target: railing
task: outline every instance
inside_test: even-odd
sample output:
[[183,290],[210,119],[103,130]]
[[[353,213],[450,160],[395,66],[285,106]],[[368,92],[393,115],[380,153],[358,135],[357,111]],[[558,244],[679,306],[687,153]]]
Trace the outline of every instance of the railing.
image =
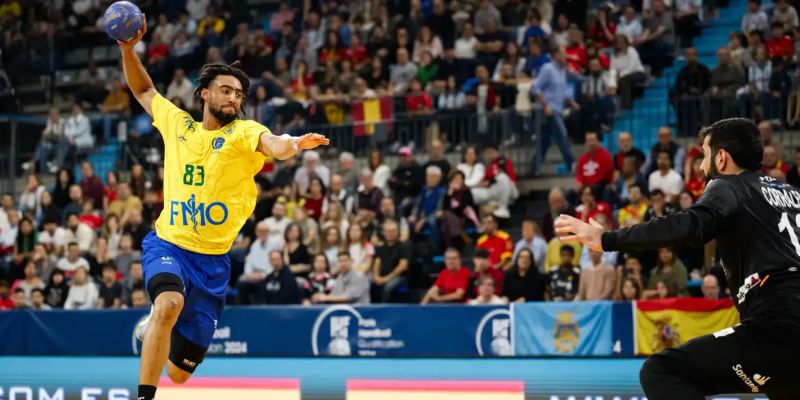
[[534,139],[540,131],[539,119],[534,114],[522,115],[510,110],[505,110],[481,114],[465,110],[441,110],[429,114],[415,115],[407,114],[397,115],[391,118],[374,121],[356,121],[337,125],[321,124],[293,128],[297,131],[309,131],[321,133],[331,138],[332,145],[328,152],[335,154],[345,150],[360,155],[366,155],[369,149],[378,148],[389,154],[395,153],[402,146],[411,146],[415,149],[425,149],[432,139],[437,138],[446,143],[451,150],[461,150],[467,144],[483,145],[494,144],[506,148],[506,154],[517,166],[526,167],[531,163],[530,149],[534,146]]
[[[23,162],[29,161],[33,158],[41,137],[41,133],[46,125],[46,116],[32,116],[12,114],[0,115],[0,132],[9,134],[0,134],[0,191],[14,193],[18,186],[17,178]],[[94,131],[100,133],[95,135],[95,146],[91,149],[90,153],[99,149],[102,144],[114,139],[115,133],[115,122],[120,121],[120,115],[113,113],[101,113],[87,113]],[[79,158],[86,154],[73,154],[66,164],[75,165]],[[104,167],[113,168],[112,164]]]

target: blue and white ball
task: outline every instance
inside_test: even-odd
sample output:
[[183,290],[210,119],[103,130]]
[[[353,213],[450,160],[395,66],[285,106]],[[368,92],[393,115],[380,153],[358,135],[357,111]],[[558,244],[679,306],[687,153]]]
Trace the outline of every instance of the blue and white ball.
[[104,15],[104,24],[105,32],[112,38],[117,40],[126,41],[133,39],[137,36],[138,31],[142,29],[143,21],[143,15],[140,9],[135,5],[128,1],[118,1],[109,6]]

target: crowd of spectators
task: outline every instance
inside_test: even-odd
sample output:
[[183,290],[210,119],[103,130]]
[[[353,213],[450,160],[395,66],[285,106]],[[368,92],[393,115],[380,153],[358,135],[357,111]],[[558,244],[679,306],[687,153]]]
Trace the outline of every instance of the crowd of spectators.
[[[404,147],[400,152],[405,160],[393,170],[381,162],[381,152],[375,152],[361,171],[349,153],[342,154],[336,169],[319,163],[319,155],[311,150],[280,164],[275,172],[256,176],[259,192],[254,214],[245,223],[231,250],[230,302],[241,304],[379,303],[398,302],[495,304],[525,301],[629,300],[694,295],[716,299],[729,293],[721,268],[714,263],[714,247],[698,248],[686,246],[638,252],[596,252],[575,243],[563,243],[554,235],[553,222],[558,215],[569,214],[586,221],[593,219],[608,229],[627,227],[689,208],[703,192],[705,179],[699,167],[702,155],[699,142],[687,149],[677,143],[668,127],[659,130],[658,141],[651,149],[635,149],[630,133],[618,135],[619,152],[613,155],[603,148],[596,132],[585,133],[585,151],[578,159],[575,187],[550,190],[547,210],[538,222],[523,216],[518,239],[500,228],[500,223],[517,225],[502,215],[508,209],[474,203],[480,192],[499,186],[497,175],[505,177],[515,189],[513,165],[492,147],[484,151],[485,163],[479,161],[474,147],[465,148],[463,163],[453,167],[432,150],[422,165]],[[163,208],[161,176],[146,177],[138,164],[125,181],[112,171],[104,182],[94,174],[91,162],[82,162],[81,182],[73,182],[69,170],[60,170],[55,186],[47,190],[33,173],[29,177],[21,195],[4,194],[0,211],[0,307],[64,308],[69,309],[139,307],[149,304],[142,278],[141,243]],[[795,164],[789,166],[780,155],[783,148],[767,120],[758,125],[764,148],[763,173],[800,185],[800,148],[795,155]],[[432,256],[444,253],[441,271],[428,269]],[[415,297],[410,289],[431,283],[432,287]],[[468,186],[476,173],[483,177],[475,187]],[[694,292],[688,281],[703,282]],[[485,180],[494,173],[494,184]]]
[[[204,63],[239,61],[254,82],[246,107],[247,115],[277,132],[301,132],[309,125],[345,123],[364,119],[369,107],[355,105],[373,99],[393,97],[391,114],[380,113],[380,118],[400,119],[436,115],[476,118],[476,124],[464,124],[480,133],[494,132],[490,117],[502,113],[509,126],[511,143],[532,134],[534,109],[542,109],[544,150],[552,142],[559,145],[569,171],[575,166],[568,141],[582,139],[583,132],[608,130],[619,107],[629,108],[650,74],[658,75],[673,60],[676,47],[689,45],[706,10],[698,0],[609,1],[590,9],[589,1],[518,0],[346,1],[282,1],[276,7],[260,6],[241,7],[229,0],[138,1],[148,18],[149,32],[136,48],[157,88],[170,100],[199,117],[192,78]],[[65,2],[8,0],[0,12],[2,65],[13,80],[70,67],[63,60],[76,45],[110,44],[102,31],[102,12],[111,0]],[[159,148],[159,138],[137,103],[131,100],[118,65],[101,68],[93,58],[80,71],[70,97],[76,103],[62,130],[53,110],[45,140],[28,167],[53,172],[64,166],[64,157],[50,149],[57,143],[67,143],[78,152],[93,147],[86,137],[100,136],[97,129],[82,121],[70,129],[70,119],[81,120],[82,111],[112,113],[125,119],[128,144],[140,162],[160,160],[149,152]],[[421,131],[411,138],[388,138],[398,145],[410,144],[422,145]],[[464,127],[439,128],[454,141],[453,132]],[[540,153],[531,172],[538,173]]]
[[775,125],[787,128],[797,128],[800,115],[800,58],[800,27],[796,9],[789,0],[778,0],[771,9],[765,10],[760,0],[748,0],[748,11],[742,16],[741,31],[730,32],[728,45],[718,48],[716,56],[719,64],[713,69],[700,62],[698,52],[693,48],[687,48],[684,54],[687,64],[681,68],[671,89],[671,96],[678,113],[678,129],[683,132],[692,132],[702,125],[727,117],[737,116],[770,121]]
[[[702,294],[712,298],[726,293],[724,278],[701,249],[679,248],[637,253],[597,252],[554,238],[553,219],[563,212],[596,220],[608,228],[629,226],[689,207],[702,193],[705,181],[699,168],[700,147],[682,148],[669,127],[659,129],[657,144],[645,151],[634,148],[630,133],[619,134],[619,153],[612,155],[599,144],[617,107],[628,108],[650,72],[658,76],[671,61],[675,46],[689,47],[703,11],[699,2],[655,0],[629,4],[608,3],[590,12],[586,1],[420,1],[282,2],[276,11],[262,14],[226,1],[166,1],[139,2],[150,19],[149,33],[137,49],[155,82],[168,98],[199,117],[191,77],[203,63],[240,61],[255,82],[246,110],[248,116],[282,133],[302,130],[312,123],[338,124],[355,118],[349,105],[367,99],[395,96],[401,114],[415,117],[463,111],[478,117],[478,129],[489,129],[482,117],[501,110],[510,111],[518,134],[530,129],[533,106],[541,107],[544,131],[531,171],[537,174],[550,142],[558,145],[568,169],[576,172],[576,187],[551,190],[548,210],[539,222],[522,217],[520,239],[499,228],[512,217],[510,206],[519,196],[515,167],[493,144],[463,147],[461,162],[452,166],[444,156],[449,144],[431,139],[422,155],[406,142],[394,149],[400,162],[393,170],[383,162],[384,150],[371,150],[362,169],[352,153],[341,152],[336,168],[327,168],[313,150],[279,164],[276,170],[258,175],[259,201],[229,253],[233,266],[228,300],[241,304],[287,304],[413,302],[467,302],[481,304],[547,300],[555,301],[660,298],[690,294],[686,281],[702,279]],[[81,84],[67,120],[52,108],[41,142],[25,169],[56,173],[56,185],[46,189],[35,174],[29,174],[23,193],[3,195],[0,214],[0,308],[111,308],[148,306],[141,269],[141,242],[162,210],[163,169],[137,164],[99,179],[90,162],[82,162],[80,182],[73,181],[68,154],[89,151],[97,139],[83,109],[123,115],[129,122],[128,145],[145,161],[150,148],[158,148],[160,137],[122,83],[120,70],[111,73],[92,62],[81,73]],[[9,0],[0,7],[3,64],[13,78],[29,65],[34,72],[41,47],[15,53],[37,34],[52,39],[98,35],[105,1],[45,2]],[[764,171],[778,178],[799,181],[798,167],[783,162],[782,146],[772,135],[770,117],[759,126],[765,146]],[[691,74],[701,70],[688,48],[688,78],[679,81],[692,95],[702,94]],[[726,65],[710,91],[730,93],[730,73]],[[730,59],[748,58],[740,36],[732,36]],[[773,19],[788,25],[793,9],[784,2],[773,13]],[[751,7],[742,28],[764,25],[758,7]],[[576,136],[585,141],[586,152],[575,159],[569,144]],[[763,65],[764,51],[752,42],[754,65]],[[410,288],[426,285],[433,274],[433,284],[416,299]],[[442,253],[444,268],[431,274],[432,260]]]

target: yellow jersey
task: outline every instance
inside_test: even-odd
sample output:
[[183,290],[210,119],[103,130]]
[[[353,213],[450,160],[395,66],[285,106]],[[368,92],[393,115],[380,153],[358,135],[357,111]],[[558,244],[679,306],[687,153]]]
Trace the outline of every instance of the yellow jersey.
[[254,177],[262,168],[267,157],[257,150],[262,132],[272,133],[265,126],[250,120],[236,120],[217,130],[206,130],[186,112],[180,109],[161,95],[156,93],[151,104],[154,125],[162,134],[164,141],[164,184],[163,188],[164,208],[156,222],[156,233],[162,239],[190,251],[203,254],[218,255],[227,253],[245,221],[253,213],[257,195]]

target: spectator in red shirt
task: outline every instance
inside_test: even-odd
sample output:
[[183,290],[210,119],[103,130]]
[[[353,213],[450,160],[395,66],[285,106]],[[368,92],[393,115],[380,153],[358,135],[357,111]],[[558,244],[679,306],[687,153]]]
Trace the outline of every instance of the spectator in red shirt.
[[326,42],[319,50],[318,61],[320,65],[323,65],[330,61],[336,64],[345,58],[347,54],[346,50],[342,45],[337,31],[329,30],[326,37]]
[[470,280],[470,271],[461,265],[461,259],[459,251],[453,248],[449,248],[445,253],[445,269],[441,271],[434,284],[429,290],[421,302],[421,304],[427,304],[431,302],[440,303],[452,302],[457,303],[465,303],[468,297],[467,292]]
[[484,160],[487,165],[486,171],[484,175],[484,180],[488,182],[492,182],[500,169],[504,170],[512,182],[516,182],[517,177],[511,160],[499,154],[497,147],[491,145],[484,148]]
[[318,222],[322,214],[323,209],[326,209],[325,205],[327,192],[324,184],[321,179],[315,176],[310,180],[308,191],[304,196],[304,201],[303,206],[308,216]]
[[350,38],[350,47],[348,48],[346,53],[348,57],[355,69],[360,69],[368,59],[368,56],[366,48],[362,43],[360,35],[356,34],[352,34]]
[[103,204],[103,199],[105,192],[103,184],[100,178],[95,175],[93,165],[88,161],[83,161],[81,164],[81,180],[79,184],[81,188],[84,199],[92,199],[95,208],[101,207]]
[[415,78],[412,81],[410,85],[410,90],[405,99],[406,102],[407,112],[412,115],[423,115],[432,113],[432,104],[430,96],[422,90],[422,85],[419,80]]
[[86,224],[91,228],[96,230],[102,226],[102,219],[99,214],[94,208],[92,199],[85,199],[83,205],[83,212],[79,216],[79,221]]
[[0,311],[9,310],[14,309],[14,304],[13,300],[9,297],[9,285],[7,281],[3,280],[0,283]]
[[770,39],[766,40],[765,45],[768,54],[770,58],[781,58],[789,56],[793,53],[793,41],[789,36],[785,34],[783,23],[776,21],[771,24],[771,35]]
[[291,81],[292,90],[296,99],[301,100],[309,100],[311,93],[311,87],[314,83],[313,77],[309,75],[308,66],[304,60],[299,60],[295,66],[294,76]]
[[119,182],[119,178],[118,174],[114,171],[108,171],[106,179],[106,185],[104,189],[104,193],[103,208],[105,210],[111,202],[117,199],[117,186]]
[[614,163],[611,155],[600,143],[597,132],[587,132],[585,135],[585,143],[586,151],[578,158],[576,180],[579,189],[588,186],[601,193],[605,186],[613,182],[614,174]]
[[497,148],[493,146],[488,146],[484,151],[484,159],[488,164],[483,178],[476,187],[472,187],[472,197],[476,204],[480,206],[489,205],[494,207],[493,214],[500,218],[510,218],[509,206],[518,198],[519,194],[518,190],[515,184],[516,177],[515,172],[510,160],[504,157],[499,156]]
[[590,40],[586,42],[585,46],[588,60],[590,61],[595,58],[599,60],[601,66],[604,71],[608,71],[610,68],[610,58],[604,53],[600,52],[597,44]]
[[169,54],[169,49],[162,39],[161,35],[157,34],[153,34],[152,41],[149,47],[147,52],[149,63],[158,63],[164,60]]
[[566,57],[569,69],[575,73],[582,74],[588,65],[588,56],[583,43],[583,33],[574,25],[569,28],[568,37],[569,45],[563,50]]
[[692,196],[696,199],[700,198],[706,185],[706,181],[704,173],[701,171],[700,166],[702,162],[702,157],[693,157],[690,172],[687,176],[685,186],[685,190],[689,191]]
[[499,268],[505,271],[511,264],[511,260],[513,253],[513,243],[510,236],[507,232],[498,229],[497,221],[493,215],[487,215],[483,220],[483,224],[482,228],[484,233],[477,241],[477,248],[482,249],[486,249],[489,253],[489,260],[491,265]]
[[472,280],[475,294],[476,297],[480,295],[479,290],[481,279],[488,277],[493,279],[494,284],[495,294],[499,296],[502,292],[504,273],[500,269],[490,265],[489,258],[489,254],[488,250],[480,248],[476,250],[473,260],[474,271],[472,276]]
[[604,214],[611,220],[613,220],[611,207],[606,203],[602,201],[596,201],[596,198],[591,188],[587,186],[582,189],[580,193],[581,195],[581,204],[576,209],[576,218],[583,220],[582,221],[587,222],[599,214]]
[[611,47],[615,39],[616,31],[616,26],[613,22],[609,20],[608,11],[605,7],[600,7],[597,12],[594,22],[588,26],[588,39],[592,40],[597,43],[600,48],[607,48]]

